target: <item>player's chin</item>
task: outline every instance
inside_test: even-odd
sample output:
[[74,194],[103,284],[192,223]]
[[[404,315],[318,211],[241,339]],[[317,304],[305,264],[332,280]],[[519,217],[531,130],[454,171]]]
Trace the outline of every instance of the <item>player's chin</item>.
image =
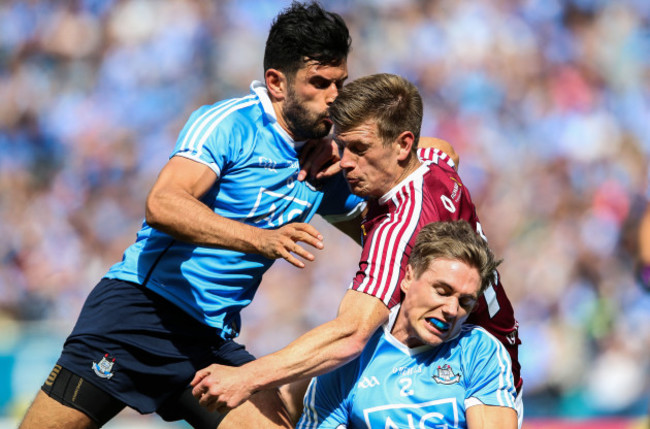
[[325,137],[329,135],[332,125],[331,121],[327,120],[322,120],[324,121],[320,121],[314,126],[313,131],[314,139],[320,139]]
[[369,195],[368,191],[358,183],[348,183],[349,186],[352,193],[357,196],[362,197],[368,197]]
[[446,333],[441,332],[434,327],[428,324],[424,327],[424,331],[420,336],[421,340],[425,343],[431,346],[436,346],[444,342],[446,337]]
[[423,337],[423,342],[426,344],[430,346],[435,347],[443,343],[444,343],[445,339],[441,336],[435,334],[431,334]]

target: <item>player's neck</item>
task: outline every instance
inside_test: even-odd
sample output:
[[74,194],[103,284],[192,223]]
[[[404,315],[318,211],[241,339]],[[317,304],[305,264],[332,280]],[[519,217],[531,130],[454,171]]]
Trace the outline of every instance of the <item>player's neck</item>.
[[417,156],[410,156],[402,168],[393,184],[393,187],[396,186],[403,181],[420,167],[421,163]]
[[271,97],[272,102],[272,106],[274,110],[278,125],[293,139],[295,140],[295,137],[289,128],[286,120],[283,114],[282,106],[283,106],[282,102]]
[[411,330],[409,329],[408,322],[403,318],[398,317],[395,322],[395,324],[391,330],[390,333],[394,338],[408,348],[412,349],[421,346],[425,344],[419,340],[419,338],[415,335],[411,335]]

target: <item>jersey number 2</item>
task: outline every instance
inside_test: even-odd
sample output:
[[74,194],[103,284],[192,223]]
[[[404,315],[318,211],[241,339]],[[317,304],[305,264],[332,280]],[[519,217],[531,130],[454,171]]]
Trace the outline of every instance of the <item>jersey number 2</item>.
[[398,380],[398,383],[402,385],[402,387],[400,391],[400,396],[404,396],[404,397],[413,395],[414,391],[410,388],[412,384],[412,379],[407,377],[405,377]]

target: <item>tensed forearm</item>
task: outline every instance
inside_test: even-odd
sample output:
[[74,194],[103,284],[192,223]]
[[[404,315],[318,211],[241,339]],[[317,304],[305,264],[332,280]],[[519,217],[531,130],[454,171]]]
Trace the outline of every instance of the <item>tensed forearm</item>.
[[215,213],[206,205],[188,193],[181,190],[171,191],[167,190],[150,196],[147,201],[146,221],[150,226],[168,234],[179,240],[192,243],[200,246],[221,247],[233,250],[252,253],[256,251],[255,240],[258,233],[258,228],[223,217]]
[[317,376],[338,368],[358,356],[367,342],[368,337],[352,327],[343,327],[335,320],[320,326],[308,332],[281,350],[247,364],[243,368],[247,375],[247,380],[255,391],[276,387],[302,379]]

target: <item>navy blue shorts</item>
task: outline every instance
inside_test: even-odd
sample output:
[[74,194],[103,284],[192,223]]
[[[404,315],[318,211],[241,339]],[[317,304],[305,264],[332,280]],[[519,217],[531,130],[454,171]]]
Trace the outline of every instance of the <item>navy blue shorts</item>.
[[235,366],[240,366],[255,359],[242,345],[221,338],[217,329],[201,323],[155,293],[139,285],[115,279],[102,279],[88,296],[75,327],[65,343],[58,364],[98,387],[141,413],[154,413],[167,398],[186,389],[197,371],[213,363]]

